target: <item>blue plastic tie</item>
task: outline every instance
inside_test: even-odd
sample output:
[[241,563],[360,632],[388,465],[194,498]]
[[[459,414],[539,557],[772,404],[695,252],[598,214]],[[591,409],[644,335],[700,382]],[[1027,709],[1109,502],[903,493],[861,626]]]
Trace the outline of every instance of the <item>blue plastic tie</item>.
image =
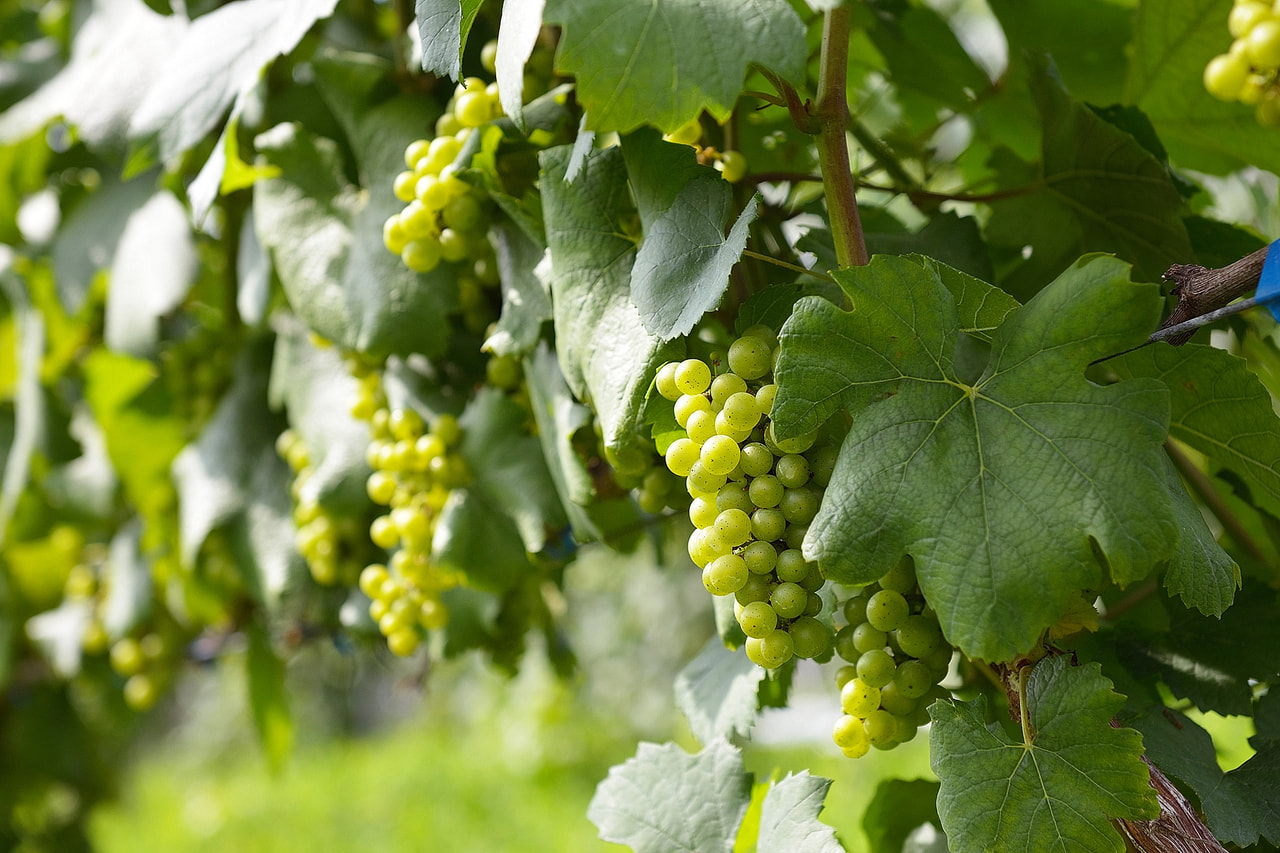
[[1270,244],[1264,263],[1255,297],[1257,305],[1265,306],[1276,320],[1280,321],[1280,247],[1280,239]]

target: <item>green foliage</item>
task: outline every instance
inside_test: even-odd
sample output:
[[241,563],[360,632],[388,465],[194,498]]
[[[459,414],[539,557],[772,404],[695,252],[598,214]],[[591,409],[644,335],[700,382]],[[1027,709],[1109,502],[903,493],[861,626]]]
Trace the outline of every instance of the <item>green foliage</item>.
[[1122,851],[1125,844],[1108,819],[1153,819],[1159,812],[1142,755],[1141,737],[1132,730],[1111,728],[1110,719],[1124,703],[1095,665],[1075,668],[1063,657],[1038,663],[1025,685],[1023,737],[1013,739],[998,727],[985,722],[985,702],[953,704],[943,701],[931,707],[931,745],[935,745],[934,768],[941,781],[937,809],[954,851],[1078,849],[1084,851]]

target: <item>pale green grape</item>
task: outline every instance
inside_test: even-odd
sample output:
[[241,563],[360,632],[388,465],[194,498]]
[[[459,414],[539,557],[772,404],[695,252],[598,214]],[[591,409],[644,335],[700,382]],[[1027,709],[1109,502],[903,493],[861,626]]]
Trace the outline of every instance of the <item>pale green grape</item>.
[[666,464],[670,471],[678,476],[688,476],[695,464],[699,461],[701,449],[699,445],[687,438],[678,438],[669,445],[665,455]]
[[689,416],[685,425],[686,433],[691,440],[703,444],[717,436],[716,427],[716,414],[707,409],[694,411]]
[[744,586],[735,593],[735,597],[739,604],[745,605],[755,601],[768,602],[774,586],[768,575],[762,574],[750,573]]
[[771,602],[774,609],[782,619],[794,619],[802,614],[806,605],[808,593],[795,583],[780,583],[774,590],[771,596]]
[[777,507],[783,498],[785,491],[782,485],[774,475],[766,474],[754,478],[748,488],[748,494],[753,504],[757,507],[769,509]]
[[809,574],[809,566],[802,553],[794,549],[788,549],[778,554],[777,559],[776,573],[780,581],[799,584]]
[[817,619],[809,615],[801,615],[788,627],[793,641],[793,651],[796,657],[811,659],[820,657],[828,653],[832,646],[833,640],[829,629]]
[[718,491],[715,502],[717,510],[721,512],[730,509],[739,509],[748,514],[754,511],[755,507],[751,502],[744,487],[741,483],[729,482]]
[[778,459],[775,468],[775,476],[785,487],[794,489],[802,487],[808,482],[810,475],[809,463],[802,456],[795,454],[787,454]]
[[776,612],[766,601],[755,601],[744,606],[738,617],[739,624],[743,631],[748,637],[763,638],[769,635],[776,629],[778,620]]
[[778,552],[771,543],[764,541],[752,541],[744,548],[742,555],[747,564],[749,569],[753,574],[766,575],[772,573],[778,562]]
[[674,413],[678,424],[683,428],[687,427],[688,420],[695,411],[706,411],[710,412],[711,408],[710,402],[700,394],[685,394],[676,401],[674,408]]
[[880,748],[888,748],[896,743],[897,722],[893,714],[881,708],[870,713],[863,722],[869,740],[872,746]]
[[735,394],[747,392],[747,384],[741,377],[733,373],[725,373],[715,377],[710,386],[712,407],[718,410],[722,409],[729,398]]
[[752,442],[742,447],[740,464],[745,475],[751,477],[759,477],[767,474],[771,471],[774,464],[773,454],[762,444],[757,442]]
[[698,529],[710,528],[714,523],[719,513],[714,502],[701,498],[694,498],[691,503],[688,511],[690,520]]
[[883,688],[893,681],[896,670],[895,660],[883,649],[873,649],[862,654],[856,664],[858,676],[864,683],[874,687]]
[[712,380],[710,368],[706,363],[696,359],[686,359],[676,367],[675,378],[677,387],[684,395],[699,395],[705,392],[710,385]]
[[763,508],[752,513],[752,531],[755,538],[762,541],[775,541],[781,539],[786,531],[787,523],[780,510]]
[[735,593],[745,585],[749,574],[745,561],[739,556],[732,554],[727,554],[716,558],[703,570],[703,582],[708,591],[714,595],[721,596]]
[[923,697],[936,683],[930,668],[919,660],[906,660],[899,665],[893,677],[897,689],[905,698],[916,699]]
[[729,427],[737,431],[752,430],[760,421],[762,414],[754,395],[746,391],[742,391],[733,394],[725,401],[722,411],[725,421]]
[[794,653],[794,646],[792,638],[789,633],[783,630],[777,629],[760,640],[760,656],[763,660],[766,668],[776,668],[781,666],[791,659]]
[[730,369],[736,374],[747,380],[759,379],[770,371],[772,364],[771,358],[772,349],[766,339],[753,335],[739,338],[730,345],[727,356]]
[[679,399],[682,394],[675,382],[675,375],[677,364],[673,362],[669,362],[662,365],[657,374],[655,384],[660,395],[664,398],[673,402]]
[[940,627],[935,619],[919,614],[909,615],[896,632],[897,641],[904,653],[915,658],[926,658],[942,646],[944,642]]
[[900,593],[892,590],[882,589],[871,597],[867,605],[867,619],[869,624],[878,630],[884,632],[895,630],[903,625],[910,614],[908,604],[904,596]]
[[847,714],[861,718],[865,718],[880,706],[881,696],[880,689],[867,685],[858,678],[854,678],[843,686],[841,693],[841,708]]
[[886,632],[879,630],[869,623],[865,622],[854,627],[853,634],[853,644],[859,653],[865,653],[877,649],[882,649],[886,647],[888,638]]
[[787,488],[778,506],[786,520],[794,525],[805,526],[811,523],[817,513],[819,506],[819,499],[816,493],[806,488]]
[[740,457],[740,449],[737,443],[727,436],[717,435],[710,438],[702,445],[701,454],[701,462],[703,466],[710,474],[722,476],[727,475],[737,467]]
[[720,512],[714,524],[715,533],[725,542],[733,548],[744,544],[751,538],[751,519],[744,511],[734,508]]

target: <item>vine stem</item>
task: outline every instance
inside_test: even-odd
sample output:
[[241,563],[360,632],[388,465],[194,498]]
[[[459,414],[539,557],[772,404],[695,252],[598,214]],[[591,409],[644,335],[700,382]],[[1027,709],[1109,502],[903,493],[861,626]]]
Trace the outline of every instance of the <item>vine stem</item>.
[[846,90],[851,11],[848,5],[843,4],[826,12],[824,17],[816,103],[810,111],[817,124],[817,146],[832,234],[839,266],[843,268],[867,264],[869,260],[857,205],[846,136],[849,118]]
[[743,255],[799,273],[806,274],[826,281],[831,283],[835,283],[835,279],[828,275],[766,255],[749,250],[744,250]]

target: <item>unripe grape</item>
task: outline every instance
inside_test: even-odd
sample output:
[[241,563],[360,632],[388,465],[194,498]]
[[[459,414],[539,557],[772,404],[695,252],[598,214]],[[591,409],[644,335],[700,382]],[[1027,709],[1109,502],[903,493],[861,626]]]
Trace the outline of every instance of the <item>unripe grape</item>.
[[731,509],[738,509],[749,514],[754,511],[755,507],[748,496],[745,488],[741,483],[729,482],[718,491],[715,502],[717,510],[721,512]]
[[886,748],[896,743],[897,721],[891,713],[882,709],[878,709],[870,713],[863,722],[868,738],[872,746]]
[[759,540],[769,542],[781,539],[786,531],[787,522],[779,510],[762,508],[752,513],[752,532],[754,537]]
[[1242,56],[1224,54],[1213,58],[1205,67],[1203,81],[1206,90],[1215,98],[1225,101],[1237,100],[1245,86],[1250,70],[1248,60]]
[[793,642],[793,651],[796,657],[811,659],[820,657],[828,653],[832,646],[833,638],[829,629],[821,622],[812,616],[805,615],[796,619],[791,625],[789,629]]
[[835,679],[836,685],[838,690],[843,688],[848,682],[856,678],[856,667],[847,665],[838,668],[836,672]]
[[676,385],[683,394],[690,395],[699,395],[705,392],[710,386],[712,379],[710,368],[706,363],[696,359],[687,359],[678,365],[675,375]]
[[745,585],[749,574],[745,561],[739,556],[732,554],[716,557],[704,570],[703,575],[704,586],[714,595],[721,596],[735,593]]
[[808,593],[795,583],[782,583],[774,589],[770,599],[774,609],[782,619],[794,619],[802,614],[806,605]]
[[841,691],[841,708],[845,713],[856,717],[865,718],[879,707],[881,695],[880,689],[867,685],[858,678],[855,678],[844,685]]
[[794,653],[794,645],[793,640],[789,633],[783,630],[777,629],[760,640],[760,656],[766,668],[774,669],[781,666],[791,659]]
[[846,600],[842,607],[843,616],[850,626],[854,627],[865,622],[866,610],[866,604],[871,594],[865,589],[855,591],[853,596]]
[[429,239],[413,240],[406,244],[401,254],[401,258],[406,267],[415,272],[422,273],[430,272],[438,265],[441,259],[441,248],[439,242]]
[[417,180],[413,171],[406,171],[398,174],[393,181],[393,193],[398,200],[405,202],[412,201],[415,197],[415,185]]
[[682,393],[675,383],[675,374],[677,366],[676,362],[668,362],[661,367],[656,375],[655,385],[660,395],[666,399],[674,402],[679,399]]
[[1255,23],[1246,36],[1245,54],[1254,66],[1266,69],[1273,69],[1280,65],[1280,20],[1268,17]]
[[817,495],[812,491],[806,488],[787,488],[778,506],[786,520],[795,525],[806,526],[810,524],[816,515],[819,507],[819,500]]
[[867,619],[869,624],[879,631],[885,632],[894,630],[902,626],[910,614],[908,604],[902,594],[891,590],[882,589],[871,597],[867,606]]
[[778,506],[785,494],[785,490],[781,483],[775,476],[766,474],[754,478],[748,488],[748,494],[753,505],[760,508],[773,508]]
[[481,65],[490,74],[495,73],[496,67],[496,61],[498,50],[498,44],[496,40],[491,40],[482,47],[480,57]]
[[411,656],[416,650],[420,642],[419,633],[411,626],[402,626],[386,635],[388,649],[395,655],[401,657]]
[[862,681],[872,687],[883,688],[893,680],[896,670],[896,665],[893,658],[882,649],[873,649],[862,654],[856,664],[858,676]]
[[776,572],[780,581],[799,584],[808,574],[809,566],[802,553],[793,549],[788,549],[778,554]]
[[724,179],[732,184],[739,181],[745,176],[747,169],[747,159],[741,152],[733,150],[727,150],[722,153],[721,158],[716,164]]
[[766,601],[755,601],[744,606],[738,617],[739,624],[743,631],[748,637],[763,638],[767,636],[775,630],[777,625],[777,614]]
[[740,464],[745,475],[753,478],[765,475],[771,471],[774,464],[773,454],[762,444],[757,442],[752,442],[742,447],[740,454]]
[[913,713],[920,704],[920,700],[904,696],[896,683],[890,683],[881,688],[880,704],[883,709],[895,715],[904,716]]
[[767,574],[750,573],[750,564],[749,573],[746,584],[734,594],[737,602],[744,606],[753,602],[768,602],[775,585]]
[[916,660],[907,660],[898,666],[893,678],[898,691],[905,697],[909,699],[915,699],[922,698],[936,683],[928,666],[920,661]]
[[731,344],[727,356],[730,369],[736,374],[746,380],[759,379],[769,372],[771,365],[771,348],[767,340],[757,336],[752,335],[740,337]]
[[861,653],[854,644],[854,633],[856,626],[848,625],[838,631],[835,637],[835,651],[838,656],[851,664],[855,664]]
[[864,653],[878,649],[883,649],[887,644],[887,633],[872,626],[868,621],[853,627],[853,643],[859,653]]
[[744,548],[742,555],[748,566],[749,571],[755,574],[766,575],[773,572],[778,562],[778,553],[773,545],[768,542],[758,541],[753,541]]
[[491,101],[482,90],[477,93],[467,93],[456,99],[454,109],[454,114],[460,124],[465,128],[478,127],[491,119]]
[[390,549],[395,547],[399,540],[399,533],[390,516],[380,516],[371,523],[370,530],[370,538],[374,544],[383,549]]
[[942,646],[944,642],[941,630],[936,620],[919,614],[909,616],[896,632],[897,642],[905,654],[915,658],[926,658]]

